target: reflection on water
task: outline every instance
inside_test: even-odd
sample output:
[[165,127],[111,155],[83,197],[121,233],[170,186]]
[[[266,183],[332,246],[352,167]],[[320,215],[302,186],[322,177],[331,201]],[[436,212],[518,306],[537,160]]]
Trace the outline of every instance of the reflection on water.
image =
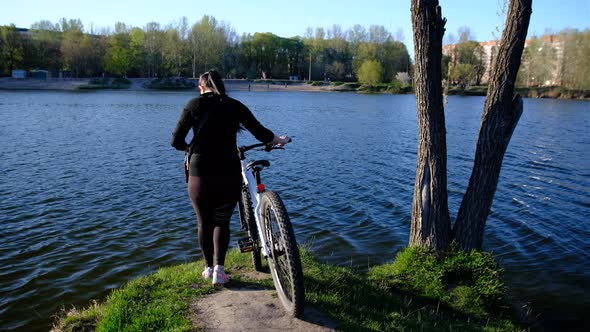
[[[169,137],[182,108],[192,95],[187,92],[156,93],[123,91],[87,93],[36,92],[0,92],[0,158],[3,172],[0,184],[0,330],[47,330],[52,316],[63,306],[86,305],[90,299],[101,298],[128,280],[155,271],[159,266],[177,264],[199,258],[195,221],[187,196],[181,168],[182,155],[169,146]],[[268,185],[281,194],[290,213],[299,241],[308,245],[321,259],[337,264],[365,267],[392,260],[396,251],[405,246],[408,240],[415,167],[417,136],[414,96],[302,93],[259,93],[237,92],[232,95],[251,107],[263,124],[276,131],[294,136],[294,142],[287,149],[262,156],[273,164],[266,174]],[[514,294],[537,310],[550,328],[579,326],[589,321],[583,315],[590,304],[583,291],[590,289],[588,209],[590,205],[589,102],[526,99],[525,110],[508,149],[493,206],[486,228],[485,247],[499,258]],[[446,113],[448,146],[449,206],[452,217],[456,214],[470,174],[484,98],[478,97],[450,97]],[[253,139],[243,134],[243,143]]]

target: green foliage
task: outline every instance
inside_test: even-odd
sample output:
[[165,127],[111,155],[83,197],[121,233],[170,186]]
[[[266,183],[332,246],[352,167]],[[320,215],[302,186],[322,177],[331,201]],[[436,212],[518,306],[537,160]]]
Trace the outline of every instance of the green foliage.
[[557,53],[549,44],[543,40],[536,37],[533,37],[529,39],[528,45],[523,52],[522,66],[519,69],[519,74],[517,80],[519,84],[530,86],[535,86],[552,85],[553,68],[555,65],[557,58]]
[[202,281],[199,273],[200,267],[193,263],[170,268],[165,268],[152,275],[134,280],[128,284],[123,289],[114,291],[108,298],[104,313],[95,330],[100,332],[115,331],[191,331],[191,322],[186,318],[191,298],[211,292],[212,287],[203,285],[197,287],[193,286]]
[[389,93],[395,94],[399,94],[402,93],[402,83],[396,80],[392,80],[392,82],[388,84],[386,91]]
[[358,81],[362,83],[366,84],[370,86],[374,86],[382,81],[382,68],[378,61],[374,60],[366,60],[360,67],[357,73]]
[[[198,73],[203,72],[212,68],[221,68],[224,57],[224,53],[229,42],[225,36],[230,33],[230,28],[223,25],[212,16],[204,15],[201,20],[195,23],[190,30],[187,42],[186,52],[184,56],[191,60],[194,67],[192,69]],[[165,38],[160,38],[163,44]],[[176,59],[173,55],[170,59]],[[172,34],[167,36],[174,36]]]
[[590,28],[583,31],[571,30],[564,30],[560,35],[563,42],[563,57],[561,63],[557,64],[563,69],[563,75],[562,79],[564,87],[574,90],[581,90],[590,91]]
[[[306,291],[306,298],[309,303],[341,322],[339,329],[346,331],[479,331],[516,331],[521,330],[503,316],[470,316],[472,304],[478,304],[477,297],[469,295],[471,288],[460,286],[456,287],[456,307],[422,300],[420,293],[412,289],[405,291],[396,287],[402,284],[391,285],[390,281],[401,273],[410,273],[406,267],[417,265],[415,258],[426,259],[426,264],[420,268],[412,268],[412,273],[431,275],[436,278],[428,278],[434,280],[440,277],[441,273],[427,270],[436,265],[437,259],[434,255],[423,255],[419,257],[410,254],[398,255],[394,263],[373,268],[366,274],[354,269],[323,264],[318,261],[307,251],[302,251]],[[419,283],[423,287],[429,287],[427,279]],[[444,294],[444,286],[438,286],[440,294]],[[407,274],[405,278],[412,279]]]
[[361,85],[357,84],[352,86],[356,86],[355,90],[366,93],[384,93],[399,94],[403,94],[412,92],[412,86],[402,86],[402,83],[394,79],[391,83],[381,83],[373,85]]
[[111,37],[109,43],[109,47],[105,59],[105,69],[112,74],[119,76],[126,76],[131,66],[131,60],[130,37],[128,33],[122,32],[123,33],[116,34]]
[[[463,285],[454,287],[455,307],[425,302],[420,292],[415,292],[411,286],[407,292],[401,292],[401,283],[391,283],[402,276],[408,280],[414,279],[409,273],[417,273],[421,287],[426,287],[429,280],[441,279],[446,274],[440,271],[462,271],[466,265],[482,274],[490,263],[488,258],[467,254],[463,257],[449,259],[444,268],[437,265],[440,259],[426,252],[411,248],[398,255],[396,262],[371,269],[368,274],[354,269],[321,263],[306,250],[301,250],[307,303],[325,313],[338,322],[338,330],[351,331],[522,331],[510,321],[500,316],[466,316],[463,312],[469,312],[473,306],[480,308],[483,301],[476,288]],[[62,314],[51,331],[195,331],[187,316],[190,303],[199,297],[214,291],[210,284],[201,279],[199,273],[204,263],[200,262],[161,269],[155,273],[132,281],[119,290],[114,291],[101,306],[95,303],[83,310],[74,309]],[[255,285],[273,289],[271,275],[263,279],[250,279],[246,273],[253,271],[250,255],[241,254],[236,250],[230,250],[226,259],[226,270],[235,286]],[[440,286],[438,292],[444,295],[444,287]],[[424,259],[422,268],[416,259]],[[474,262],[469,262],[469,257],[475,258]]]
[[388,287],[397,289],[407,292],[414,292],[421,296],[439,301],[464,313],[481,317],[489,314],[498,308],[504,298],[505,286],[501,278],[502,271],[491,254],[474,251],[468,253],[453,249],[440,258],[433,252],[427,249],[418,247],[410,247],[400,252],[393,263],[373,268],[369,273],[370,279],[384,283]]
[[168,78],[159,78],[153,80],[145,86],[150,89],[175,90],[190,89],[194,89],[196,86],[195,82],[186,79],[181,77],[170,77]]
[[449,78],[450,80],[458,83],[463,91],[464,91],[469,83],[473,78],[475,74],[474,72],[473,65],[469,64],[464,64],[460,63],[455,65],[450,65],[449,74]]
[[60,314],[61,318],[56,321],[51,331],[54,332],[71,332],[90,331],[94,331],[98,322],[101,320],[104,315],[105,306],[99,305],[96,301],[93,301],[87,308],[80,310],[73,308],[67,312],[64,308]]
[[11,26],[0,26],[0,68],[4,68],[4,74],[11,75],[13,69],[19,69],[23,62],[24,52],[23,40],[14,24],[9,25]]
[[338,82],[331,82],[329,90],[332,91],[344,91],[342,92],[351,91],[357,91],[361,90],[361,84],[357,83],[353,83],[349,82],[350,83]]

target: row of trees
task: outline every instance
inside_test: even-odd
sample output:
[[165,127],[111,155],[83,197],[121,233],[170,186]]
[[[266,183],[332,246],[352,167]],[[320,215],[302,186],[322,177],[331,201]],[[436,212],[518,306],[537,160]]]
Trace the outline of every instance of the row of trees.
[[33,69],[38,68],[53,71],[68,70],[76,77],[98,76],[104,73],[114,76],[145,77],[178,76],[194,77],[205,70],[216,68],[224,73],[226,77],[247,78],[287,78],[291,76],[317,80],[354,80],[364,62],[378,63],[380,76],[379,81],[390,82],[398,72],[407,72],[410,68],[410,58],[406,47],[382,26],[371,26],[367,29],[359,24],[344,32],[338,24],[328,28],[308,28],[303,37],[284,38],[270,33],[256,33],[239,36],[229,24],[217,21],[214,17],[205,16],[191,26],[185,16],[175,23],[163,27],[158,23],[152,22],[141,28],[129,26],[123,23],[116,23],[114,30],[104,29],[99,32],[85,32],[82,21],[62,19],[58,24],[44,21],[33,24],[29,30],[18,29],[13,25],[0,27],[0,69],[3,75],[9,75],[12,69]]
[[[528,40],[522,58],[522,63],[517,78],[517,84],[521,86],[562,86],[573,89],[590,90],[590,29],[582,31],[566,29],[556,34],[549,32],[541,37],[534,36]],[[460,85],[463,89],[468,85],[487,83],[487,74],[492,60],[497,54],[498,46],[491,46],[488,55],[481,43],[473,40],[469,28],[464,27],[459,30],[459,42],[447,46],[442,58],[442,67],[443,77],[456,84]],[[449,38],[450,42],[455,38]]]
[[546,35],[540,38],[534,37],[529,40],[523,55],[523,65],[520,70],[517,79],[519,85],[533,86],[554,85],[562,86],[573,89],[590,90],[590,28],[582,31],[567,29],[557,34]]

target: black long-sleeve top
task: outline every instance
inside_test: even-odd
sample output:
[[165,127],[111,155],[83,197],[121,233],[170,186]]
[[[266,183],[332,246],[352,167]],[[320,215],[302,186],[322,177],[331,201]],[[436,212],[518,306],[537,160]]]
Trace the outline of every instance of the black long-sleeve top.
[[[274,139],[274,133],[260,124],[249,109],[239,101],[231,98],[210,93],[206,93],[197,98],[192,98],[184,108],[172,135],[171,144],[175,149],[185,151],[189,145],[184,140],[192,127],[195,137],[190,148],[191,157],[190,162],[190,175],[194,176],[213,175],[233,175],[241,172],[237,148],[236,136],[241,124],[260,141],[268,144]],[[198,134],[199,121],[205,119]],[[203,117],[207,111],[207,116]]]

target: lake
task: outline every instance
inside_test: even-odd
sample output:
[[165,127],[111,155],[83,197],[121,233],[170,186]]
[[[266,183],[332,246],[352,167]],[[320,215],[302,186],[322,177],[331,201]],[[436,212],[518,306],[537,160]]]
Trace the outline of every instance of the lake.
[[[183,154],[170,147],[171,133],[184,105],[196,92],[103,91],[91,92],[23,91],[0,91],[0,331],[47,331],[60,308],[87,305],[91,299],[100,299],[127,281],[167,266],[200,259],[196,222],[187,194],[182,169]],[[289,211],[300,244],[304,244],[323,261],[362,268],[390,261],[408,243],[417,148],[417,119],[414,95],[367,95],[351,93],[277,92],[235,92],[229,94],[247,104],[262,123],[272,130],[293,136],[293,142],[285,150],[251,156],[270,160],[272,165],[265,173],[266,185],[280,193]],[[590,289],[590,101],[524,99],[525,109],[508,148],[484,238],[485,250],[493,252],[504,269],[507,282],[515,299],[530,305],[549,330],[589,327]],[[456,215],[471,172],[484,97],[449,97],[446,109],[449,205],[452,220]],[[236,213],[232,222],[232,247],[240,236]],[[242,144],[254,141],[246,132],[239,137]]]

